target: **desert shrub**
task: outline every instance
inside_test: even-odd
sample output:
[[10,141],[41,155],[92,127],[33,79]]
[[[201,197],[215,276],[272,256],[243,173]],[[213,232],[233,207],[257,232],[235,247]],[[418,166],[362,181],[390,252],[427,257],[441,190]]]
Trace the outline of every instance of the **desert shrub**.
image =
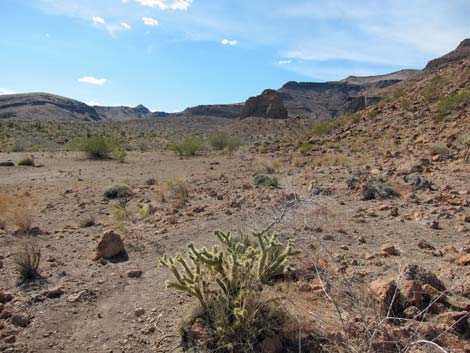
[[[265,339],[279,335],[287,316],[281,308],[274,305],[263,291],[264,287],[280,276],[285,275],[292,271],[291,260],[298,254],[290,240],[287,244],[280,243],[276,235],[263,231],[253,234],[257,241],[256,245],[247,245],[247,243],[233,237],[228,233],[216,231],[215,235],[222,244],[221,250],[216,246],[209,250],[205,248],[199,249],[193,244],[188,245],[188,254],[191,264],[181,256],[170,257],[166,255],[160,259],[160,265],[171,273],[174,277],[173,281],[167,281],[167,287],[181,291],[198,300],[200,307],[199,313],[195,314],[189,326],[201,320],[208,335],[206,347],[219,352],[257,352],[257,346]],[[185,331],[187,339],[191,332],[190,327]]]
[[188,183],[186,181],[178,179],[167,179],[162,185],[160,192],[160,197],[162,201],[172,200],[177,202],[180,205],[184,205],[188,200],[190,195]]
[[398,197],[400,196],[400,193],[393,188],[385,179],[381,178],[370,178],[362,187],[362,200],[384,199],[388,199]]
[[336,120],[331,121],[327,122],[322,122],[315,124],[313,128],[311,129],[311,133],[315,135],[325,135],[330,133],[335,130],[340,126],[340,122]]
[[442,91],[441,91],[443,87],[444,86],[449,83],[449,79],[447,77],[437,74],[436,73],[429,81],[422,90],[422,93],[426,100],[429,102],[435,101],[440,95]]
[[241,146],[241,142],[238,138],[229,136],[229,135],[223,132],[218,132],[210,135],[207,139],[209,146],[214,150],[227,150],[228,152],[232,152],[236,150]]
[[14,256],[15,269],[18,275],[18,285],[37,279],[39,276],[38,270],[40,262],[41,256],[41,251],[31,244],[25,244],[21,250]]
[[152,186],[156,184],[156,179],[154,178],[150,178],[146,180],[145,183],[148,186]]
[[444,144],[440,143],[435,143],[430,146],[431,152],[434,155],[438,155],[442,158],[446,159],[450,157],[451,153],[450,151]]
[[117,184],[109,187],[105,190],[104,195],[107,199],[120,199],[129,197],[131,195],[131,191],[129,187],[129,186],[122,184]]
[[80,220],[80,228],[89,228],[95,226],[96,223],[95,218],[93,215],[89,215]]
[[18,166],[35,166],[35,163],[33,157],[29,157],[24,159],[23,159],[18,162]]
[[31,207],[31,199],[27,194],[19,195],[7,193],[0,193],[0,224],[4,228],[7,226],[14,227],[16,235],[24,235],[29,234],[32,228],[33,219]]
[[89,159],[95,159],[99,160],[112,158],[111,157],[112,154],[117,148],[118,150],[117,143],[114,139],[107,137],[101,136],[95,135],[97,136],[88,136],[78,140],[77,142],[77,146],[80,151],[84,152]]
[[304,155],[310,152],[316,146],[310,143],[303,143],[299,146],[299,148],[298,150],[300,154]]
[[264,174],[259,173],[254,176],[254,184],[257,186],[271,187],[275,188],[279,187],[279,185],[278,180],[274,177]]
[[168,149],[175,151],[178,155],[183,156],[194,156],[197,152],[201,151],[203,146],[203,141],[201,137],[195,136],[185,136],[181,141],[168,144]]
[[113,153],[113,155],[120,163],[124,163],[126,158],[127,158],[127,153],[124,149],[118,148],[120,149],[116,149]]
[[403,98],[400,100],[400,104],[403,109],[408,110],[411,108],[412,104],[413,103],[411,99],[407,98]]
[[470,99],[470,91],[465,91],[461,93],[455,93],[449,96],[443,98],[438,101],[437,108],[439,113],[446,115],[450,113],[463,103],[469,101]]

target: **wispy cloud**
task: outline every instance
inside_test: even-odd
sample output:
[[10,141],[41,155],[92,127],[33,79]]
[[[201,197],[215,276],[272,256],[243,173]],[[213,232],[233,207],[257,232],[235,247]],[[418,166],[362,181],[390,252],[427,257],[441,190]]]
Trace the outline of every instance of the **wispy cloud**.
[[280,65],[287,65],[292,63],[292,60],[288,59],[290,60],[279,60],[278,63]]
[[144,17],[143,16],[142,21],[144,24],[144,25],[154,27],[152,26],[157,26],[159,23],[156,19],[149,17]]
[[13,91],[5,88],[1,88],[0,86],[0,95],[16,94],[14,93],[17,93]]
[[78,80],[79,82],[84,83],[95,85],[104,85],[108,80],[104,78],[99,79],[92,76],[84,76]]
[[92,19],[93,23],[96,24],[105,24],[105,22],[104,18],[97,16],[93,16]]
[[130,30],[132,28],[130,24],[129,26],[129,24],[125,22],[121,22],[120,25],[123,29]]
[[233,46],[239,43],[237,42],[239,41],[232,39],[234,40],[224,39],[221,42],[222,45],[228,45]]
[[140,5],[150,7],[157,7],[161,9],[162,10],[186,10],[191,6],[192,2],[192,0],[136,0]]

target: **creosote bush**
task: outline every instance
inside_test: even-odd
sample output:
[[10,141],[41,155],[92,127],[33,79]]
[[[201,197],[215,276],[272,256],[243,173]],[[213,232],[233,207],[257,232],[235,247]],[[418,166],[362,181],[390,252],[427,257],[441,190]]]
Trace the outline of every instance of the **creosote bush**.
[[[200,310],[192,319],[192,324],[199,320],[208,334],[208,340],[204,343],[208,349],[216,349],[220,352],[258,352],[257,347],[263,340],[280,334],[287,315],[279,306],[275,306],[263,291],[266,285],[271,284],[275,279],[292,271],[291,260],[300,253],[294,249],[293,241],[289,241],[285,244],[281,243],[276,235],[261,231],[253,234],[257,241],[255,245],[234,237],[229,233],[215,231],[215,235],[222,244],[222,248],[215,246],[211,249],[203,248],[199,249],[193,244],[188,245],[188,253],[189,261],[180,256],[170,257],[166,255],[159,260],[162,267],[167,269],[173,276],[173,280],[167,282],[167,287],[181,291],[197,299],[200,305]],[[190,327],[185,330],[189,336]]]
[[14,258],[15,268],[18,275],[18,284],[20,285],[34,280],[40,277],[38,270],[41,257],[41,253],[38,248],[31,244],[25,244],[21,250],[16,254]]
[[264,174],[259,173],[261,174],[256,174],[254,178],[254,184],[257,186],[262,186],[267,187],[278,188],[279,184],[278,180],[274,177]]
[[173,142],[168,145],[168,149],[175,151],[178,155],[183,156],[193,156],[197,154],[197,152],[201,151],[203,146],[203,139],[198,136],[185,136],[181,141],[177,142]]
[[220,151],[225,150],[229,152],[232,152],[236,150],[241,146],[241,142],[238,138],[229,136],[229,135],[223,132],[218,132],[210,135],[207,139],[209,146],[214,150]]
[[34,167],[35,165],[35,163],[33,157],[29,157],[24,159],[23,159],[18,162],[18,166],[30,166]]
[[129,187],[129,186],[121,184],[117,184],[109,187],[105,190],[104,195],[107,199],[122,199],[131,196],[131,191]]
[[124,161],[126,155],[124,151],[121,147],[119,141],[115,138],[101,136],[95,135],[97,136],[88,136],[80,139],[76,142],[78,150],[84,152],[88,159],[92,159],[99,160],[110,159],[114,154],[117,159]]
[[186,181],[178,179],[169,179],[164,181],[159,191],[160,193],[160,198],[163,203],[169,200],[176,201],[181,207],[188,201],[190,194],[188,183]]

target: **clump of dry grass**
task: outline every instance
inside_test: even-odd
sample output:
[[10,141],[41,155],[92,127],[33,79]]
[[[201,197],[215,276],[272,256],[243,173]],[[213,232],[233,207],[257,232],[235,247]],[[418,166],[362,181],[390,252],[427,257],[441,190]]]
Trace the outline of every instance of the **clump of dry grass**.
[[32,227],[33,220],[31,206],[31,197],[27,194],[18,195],[7,193],[0,193],[0,227],[5,228],[9,227],[16,228],[15,231],[18,234],[28,234]]
[[186,204],[190,196],[190,193],[188,184],[185,180],[177,179],[168,179],[162,184],[159,190],[159,197],[162,202],[172,201],[176,203],[177,205],[182,206]]
[[18,253],[16,253],[14,258],[15,268],[18,275],[18,284],[20,285],[34,280],[40,277],[38,270],[40,262],[41,256],[41,252],[35,245],[31,244],[25,244]]

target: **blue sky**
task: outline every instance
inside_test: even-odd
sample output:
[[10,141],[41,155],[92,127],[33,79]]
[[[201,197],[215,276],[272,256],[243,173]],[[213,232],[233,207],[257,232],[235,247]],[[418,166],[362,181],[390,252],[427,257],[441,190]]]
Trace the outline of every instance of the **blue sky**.
[[199,104],[240,102],[266,88],[278,88],[288,81],[323,81],[340,79],[350,75],[366,75],[381,74],[405,68],[422,68],[426,62],[455,48],[461,40],[470,36],[470,0],[386,0],[382,1],[356,0],[43,0],[0,0],[0,94],[40,91],[58,94],[93,104],[134,106],[141,103],[153,110],[176,111]]

